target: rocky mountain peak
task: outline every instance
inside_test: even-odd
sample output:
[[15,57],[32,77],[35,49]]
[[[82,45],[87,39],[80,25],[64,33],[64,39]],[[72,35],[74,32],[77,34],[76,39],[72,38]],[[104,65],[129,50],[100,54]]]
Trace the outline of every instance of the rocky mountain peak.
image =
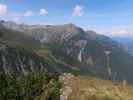
[[64,26],[71,27],[76,27],[76,25],[72,23],[66,23],[68,24],[64,24]]

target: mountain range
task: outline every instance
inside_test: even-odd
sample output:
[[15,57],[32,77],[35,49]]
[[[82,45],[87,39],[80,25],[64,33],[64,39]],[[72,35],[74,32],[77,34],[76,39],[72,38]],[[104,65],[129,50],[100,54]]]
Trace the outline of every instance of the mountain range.
[[61,73],[68,72],[80,75],[84,75],[86,76],[91,75],[105,79],[121,81],[125,80],[129,82],[129,83],[133,83],[133,77],[132,79],[133,71],[133,58],[125,47],[120,43],[110,38],[103,35],[100,35],[93,31],[92,30],[86,31],[79,27],[71,23],[63,25],[35,25],[17,24],[13,22],[0,21],[0,64],[1,64],[0,68],[0,72],[3,72],[12,76],[18,76],[25,75],[31,72],[52,72]]

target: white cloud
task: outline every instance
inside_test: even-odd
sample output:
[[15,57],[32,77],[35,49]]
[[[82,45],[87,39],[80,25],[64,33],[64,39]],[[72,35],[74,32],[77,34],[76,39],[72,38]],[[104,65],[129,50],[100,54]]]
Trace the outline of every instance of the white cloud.
[[132,31],[132,26],[116,26],[112,27],[89,27],[84,30],[93,30],[100,34],[107,35],[105,36],[118,37],[133,37],[133,32],[132,34],[133,29]]
[[49,12],[45,9],[43,8],[41,9],[40,10],[40,15],[47,15],[48,13]]
[[22,23],[23,22],[21,17],[17,16],[15,16],[11,19],[15,22],[18,23]]
[[30,11],[26,11],[24,14],[24,16],[29,17],[34,15],[34,13],[33,12],[29,10]]
[[128,30],[126,29],[115,29],[110,31],[113,31],[110,33],[115,34],[123,34],[128,33]]
[[108,35],[112,36],[116,37],[114,36],[124,37],[128,37],[129,35],[129,37],[132,36],[133,36],[133,34],[131,32],[130,33],[128,29],[124,28],[117,28],[115,29],[116,28],[110,30],[110,34]]
[[5,15],[7,12],[7,5],[1,4],[0,5],[0,15]]
[[24,20],[23,19],[24,15],[23,17],[23,14],[15,12],[9,12],[3,16],[0,17],[2,20],[9,21],[13,21],[17,23],[23,23]]
[[82,16],[83,14],[83,7],[79,5],[76,5],[73,9],[72,17],[73,16]]

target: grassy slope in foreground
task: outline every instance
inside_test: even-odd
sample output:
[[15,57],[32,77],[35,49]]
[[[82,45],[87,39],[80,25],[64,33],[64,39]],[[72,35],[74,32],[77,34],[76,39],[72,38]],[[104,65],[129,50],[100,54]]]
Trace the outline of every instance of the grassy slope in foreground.
[[81,77],[77,76],[79,77],[74,77],[68,80],[68,77],[66,81],[65,79],[65,85],[62,87],[67,87],[71,88],[71,92],[68,97],[68,100],[133,100],[133,86],[126,85],[124,81],[123,84],[114,82],[114,83],[110,81],[107,81],[103,80],[90,77],[85,77],[79,76]]
[[1,73],[0,76],[0,100],[59,100],[60,93],[59,95],[60,83],[58,81],[58,76],[54,75],[54,77],[52,74],[48,73],[32,73],[26,76],[24,76],[18,79],[13,78],[8,76]]

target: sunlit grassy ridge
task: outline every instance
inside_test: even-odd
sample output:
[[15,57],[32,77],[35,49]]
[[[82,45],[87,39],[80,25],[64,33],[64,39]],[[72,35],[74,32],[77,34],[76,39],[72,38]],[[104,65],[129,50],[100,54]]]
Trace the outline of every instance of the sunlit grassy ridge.
[[72,92],[69,96],[68,98],[70,98],[67,100],[133,100],[133,86],[126,85],[125,83],[120,83],[108,81],[103,80],[90,77],[76,77],[69,80],[69,81],[67,85],[72,88]]

